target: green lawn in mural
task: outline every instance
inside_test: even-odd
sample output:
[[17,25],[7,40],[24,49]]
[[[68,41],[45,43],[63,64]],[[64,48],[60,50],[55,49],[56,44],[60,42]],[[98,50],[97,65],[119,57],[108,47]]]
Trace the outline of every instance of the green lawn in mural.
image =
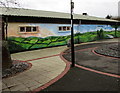
[[[31,50],[35,49],[39,49],[43,48],[52,47],[66,45],[68,40],[70,39],[70,36],[50,36],[45,38],[35,37],[30,37],[26,38],[20,37],[9,37],[8,40],[9,47],[10,53],[13,53],[23,51]],[[96,32],[87,32],[85,33],[79,33],[75,34],[74,39],[75,39],[75,43],[91,42],[93,41],[100,40],[99,36],[98,38],[98,33]],[[102,35],[103,35],[102,39],[106,39],[109,37],[106,35],[110,34],[109,35],[115,36],[115,32],[113,31],[101,31],[103,32]],[[120,31],[117,31],[117,37],[120,37]]]

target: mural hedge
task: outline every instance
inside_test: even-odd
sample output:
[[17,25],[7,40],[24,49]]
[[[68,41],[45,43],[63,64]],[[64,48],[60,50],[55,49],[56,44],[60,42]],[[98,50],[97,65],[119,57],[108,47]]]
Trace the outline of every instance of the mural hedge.
[[[68,40],[70,39],[70,36],[50,36],[45,38],[35,37],[30,37],[26,38],[20,37],[9,37],[8,40],[9,47],[10,53],[13,53],[23,51],[37,49],[45,48],[50,47],[52,47],[66,45]],[[113,31],[106,31],[100,30],[102,31],[93,32],[79,33],[75,34],[74,38],[75,43],[78,43],[89,42],[101,39],[106,39],[107,37],[108,39],[107,34],[111,35],[115,37],[115,32]],[[120,31],[117,31],[117,37],[120,37]],[[102,36],[102,37],[100,36],[101,34]],[[103,35],[104,33],[104,37]]]

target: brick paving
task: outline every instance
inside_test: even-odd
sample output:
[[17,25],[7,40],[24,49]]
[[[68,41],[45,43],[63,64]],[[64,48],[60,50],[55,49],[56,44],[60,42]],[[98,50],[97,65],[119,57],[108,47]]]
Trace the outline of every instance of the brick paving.
[[[62,47],[58,47],[42,49],[31,51],[16,53],[11,55],[12,59],[14,60],[18,60],[27,61],[32,64],[32,67],[30,69],[15,76],[8,78],[2,80],[2,92],[7,91],[7,93],[15,91],[31,91],[43,85],[52,80],[59,75],[65,70],[66,64],[60,57],[58,54],[60,54],[63,50],[67,48],[66,46],[60,46]],[[119,39],[108,39],[110,40],[102,41],[96,41],[97,43],[100,42],[114,42],[118,40]],[[85,44],[87,43],[82,43]],[[1,86],[1,81],[0,84]],[[1,92],[1,88],[0,90]],[[55,56],[52,56],[53,55]]]

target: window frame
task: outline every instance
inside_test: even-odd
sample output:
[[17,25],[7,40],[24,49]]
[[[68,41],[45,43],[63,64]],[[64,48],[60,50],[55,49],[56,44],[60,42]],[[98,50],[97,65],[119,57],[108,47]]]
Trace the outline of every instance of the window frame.
[[[58,32],[62,32],[71,31],[71,26],[58,26]],[[60,29],[61,27],[61,31]],[[68,30],[68,28],[69,28],[69,29]]]
[[[38,26],[19,26],[19,33],[36,33],[40,30],[38,30]],[[27,31],[27,27],[30,27],[31,31]],[[25,31],[21,31],[21,28],[24,27]],[[36,31],[33,31],[33,28],[36,27]]]

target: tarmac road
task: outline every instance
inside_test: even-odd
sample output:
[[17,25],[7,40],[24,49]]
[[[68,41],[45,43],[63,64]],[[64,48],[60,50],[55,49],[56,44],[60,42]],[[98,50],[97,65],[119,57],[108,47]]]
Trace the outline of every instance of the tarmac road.
[[120,82],[119,83],[117,78],[116,78],[103,75],[88,71],[75,67],[71,69],[70,70],[62,79],[61,79],[47,88],[42,91],[111,91],[118,92],[119,87],[118,86]]
[[[69,70],[69,71],[65,76],[50,86],[43,90],[41,91],[82,91],[101,91],[108,92],[113,91],[117,93],[120,92],[120,85],[119,78],[109,76],[93,72],[82,69],[77,67],[74,67]],[[98,70],[111,73],[118,74],[118,59],[114,59],[106,57],[104,57],[96,55],[90,51],[95,47],[96,47],[100,46],[104,44],[109,44],[107,43],[95,43],[97,44],[92,44],[82,45],[75,47],[76,55],[76,64],[81,65],[92,68]],[[63,55],[69,62],[70,60],[70,50],[68,50],[63,53],[68,53]],[[87,49],[83,51],[80,51],[84,49]],[[91,49],[88,49],[89,48]]]

